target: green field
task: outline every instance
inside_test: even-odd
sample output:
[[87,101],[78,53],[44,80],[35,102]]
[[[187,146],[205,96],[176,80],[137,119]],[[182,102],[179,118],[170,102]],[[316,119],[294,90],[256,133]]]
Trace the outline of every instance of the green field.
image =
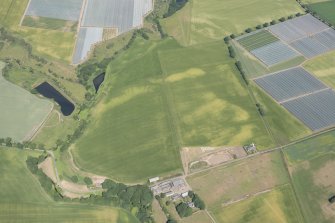
[[235,68],[234,61],[229,58],[226,45],[220,41],[208,44],[204,44],[181,49],[162,51],[159,52],[160,61],[167,85],[170,102],[175,114],[175,121],[180,124],[178,129],[180,133],[183,146],[232,146],[256,143],[259,149],[266,149],[273,145],[271,139],[267,133],[255,106],[240,76]]
[[106,91],[107,96],[92,109],[92,121],[83,137],[76,143],[74,153],[76,161],[85,170],[124,181],[143,181],[147,178],[166,173],[174,173],[181,171],[181,162],[179,156],[179,145],[175,133],[175,127],[168,112],[169,108],[165,97],[160,65],[157,54],[158,49],[178,47],[174,41],[168,40],[160,42],[148,41],[137,39],[132,47],[111,63],[107,72],[106,82],[110,90]]
[[77,22],[70,21],[58,19],[49,18],[43,17],[29,16],[25,16],[23,22],[22,21],[22,26],[26,26],[34,28],[50,29],[54,30],[69,31],[76,32],[78,24]]
[[20,22],[25,10],[29,0],[2,0],[0,3],[0,26],[4,26],[8,28],[17,33],[23,37],[33,46],[33,50],[39,53],[44,56],[55,58],[64,61],[69,62],[72,58],[72,54],[75,43],[75,32],[65,32],[57,30],[42,29],[38,28],[33,28],[20,26]]
[[168,33],[176,38],[181,44],[186,45],[195,44],[214,40],[223,39],[223,37],[232,33],[239,34],[248,28],[252,28],[257,25],[269,22],[274,19],[278,19],[284,16],[288,16],[299,12],[303,12],[299,5],[295,0],[252,0],[248,1],[242,0],[211,0],[207,1],[197,0],[191,0],[186,6],[179,11],[173,16],[163,20],[162,24],[164,28]]
[[333,173],[335,166],[335,151],[334,147],[335,139],[335,132],[333,131],[321,135],[289,147],[285,149],[286,156],[289,161],[293,182],[306,222],[311,223],[317,222],[324,223],[330,223],[335,221],[335,207],[328,202],[328,198],[334,194],[335,186],[335,177]]
[[20,141],[30,139],[44,120],[45,120],[52,109],[53,108],[53,104],[47,100],[39,98],[27,91],[7,81],[2,75],[1,71],[4,66],[4,63],[0,62],[0,108],[1,112],[0,121],[0,137],[11,137],[12,139]]
[[271,43],[279,41],[279,39],[277,38],[268,31],[267,30],[263,30],[261,31],[251,35],[248,35],[242,38],[237,40],[241,45],[249,51],[251,51],[264,46]]
[[198,173],[187,177],[187,181],[195,192],[204,200],[209,210],[215,210],[222,207],[220,206],[226,202],[236,201],[248,195],[250,195],[274,188],[274,187],[289,183],[288,175],[283,162],[281,155],[279,151],[268,153],[257,156],[234,163],[222,166]]
[[234,67],[233,61],[228,58],[226,46],[222,42],[218,42],[186,48],[180,48],[175,42],[170,39],[163,41],[145,41],[137,39],[136,44],[118,59],[110,64],[107,79],[109,87],[108,95],[93,109],[92,114],[95,119],[88,128],[86,134],[76,143],[74,153],[77,163],[85,170],[108,176],[124,181],[132,181],[143,180],[148,177],[180,171],[181,166],[179,155],[180,146],[209,146],[238,145],[254,142],[262,149],[270,148],[273,144],[250,97]]
[[266,120],[277,143],[281,145],[284,145],[290,142],[306,136],[311,134],[312,131],[283,107],[276,102],[267,94],[263,91],[254,83],[250,84],[258,103],[260,103],[265,113],[264,119]]
[[332,51],[328,53],[308,61],[303,65],[305,69],[306,69],[311,72],[317,77],[330,87],[335,88],[335,65],[334,67],[335,61],[335,51]]
[[261,222],[284,223],[298,223],[304,222],[303,220],[293,193],[292,189],[290,185],[286,185],[275,189],[269,192],[249,198],[240,202],[236,203],[226,207],[220,208],[214,211],[213,210],[215,218],[218,223],[257,223]]
[[309,3],[308,5],[309,7],[312,11],[317,13],[320,17],[333,25],[335,25],[335,12],[334,14],[335,8],[335,0],[322,0],[324,1],[316,0],[309,0],[310,5]]
[[7,149],[0,147],[0,173],[2,177],[2,181],[0,185],[0,222],[55,222],[102,222],[133,223],[138,223],[135,217],[122,210],[108,207],[89,205],[58,203],[54,202],[44,191],[35,177],[26,167],[26,159],[28,155],[38,156],[39,153],[29,151],[22,151],[14,149]]

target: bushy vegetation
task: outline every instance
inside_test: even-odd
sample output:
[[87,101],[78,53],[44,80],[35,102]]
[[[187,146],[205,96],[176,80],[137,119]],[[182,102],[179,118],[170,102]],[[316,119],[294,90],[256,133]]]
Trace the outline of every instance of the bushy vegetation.
[[[44,173],[41,169],[37,168],[39,164],[44,161],[47,155],[42,155],[38,157],[33,157],[29,156],[26,161],[27,166],[30,171],[37,176],[41,185],[46,192],[56,201],[72,201],[84,203],[103,205],[110,205],[114,207],[120,207],[129,211],[132,211],[138,219],[142,222],[148,223],[153,222],[151,215],[152,209],[151,205],[153,200],[153,195],[151,191],[148,187],[144,185],[140,185],[128,186],[124,184],[115,182],[107,178],[102,184],[102,188],[106,190],[100,195],[93,195],[93,194],[86,198],[74,199],[72,200],[66,197],[62,196],[61,189],[56,186]],[[90,177],[85,177],[84,182],[88,185],[92,185],[92,181]],[[77,177],[73,177],[73,181],[77,181],[79,179]]]
[[199,210],[204,210],[206,206],[205,205],[204,201],[198,196],[200,195],[198,195],[192,191],[189,191],[189,196],[192,200],[193,204],[194,202],[195,207],[201,209]]
[[108,179],[103,182],[102,187],[107,190],[101,194],[103,199],[114,206],[118,206],[128,210],[136,210],[136,217],[142,222],[153,222],[153,219],[151,217],[151,206],[153,199],[153,195],[151,191],[147,186],[141,185],[127,186],[121,183],[117,183],[109,179]]
[[182,202],[180,203],[176,206],[176,210],[178,213],[180,217],[186,217],[191,216],[193,212],[192,210],[193,209],[189,207],[186,203]]
[[170,0],[168,11],[165,13],[163,17],[165,18],[170,16],[172,15],[183,7],[188,1],[189,0]]
[[42,170],[38,168],[38,164],[44,161],[47,156],[45,155],[40,155],[38,158],[29,156],[28,157],[26,161],[27,166],[30,171],[37,176],[41,185],[46,192],[51,195],[52,198],[57,201],[62,199],[63,197],[59,191],[58,190],[56,186]]

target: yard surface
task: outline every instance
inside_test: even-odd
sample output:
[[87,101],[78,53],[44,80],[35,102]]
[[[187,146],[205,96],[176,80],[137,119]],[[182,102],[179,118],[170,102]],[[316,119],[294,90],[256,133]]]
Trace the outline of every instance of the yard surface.
[[299,223],[303,222],[303,220],[292,190],[291,185],[284,185],[273,190],[269,192],[252,197],[240,202],[231,205],[227,207],[220,208],[214,211],[215,220],[219,223],[246,223],[244,222],[253,223],[265,222],[280,223]]
[[49,101],[45,99],[41,99],[27,91],[7,81],[2,75],[2,69],[5,65],[0,61],[0,108],[1,112],[0,121],[0,137],[4,138],[9,137],[17,141],[29,140],[35,133],[51,111],[54,105]]
[[288,183],[288,175],[285,169],[283,161],[279,152],[275,152],[267,153],[234,163],[218,167],[192,175],[187,178],[187,181],[195,192],[200,195],[207,205],[209,210],[215,210],[221,207],[222,203],[230,202],[245,198],[246,196],[268,190],[274,187]]
[[237,34],[242,33],[245,29],[254,27],[257,25],[269,22],[274,19],[278,19],[284,16],[288,16],[299,12],[303,13],[300,7],[295,0],[276,0],[272,1],[264,0],[253,0],[249,1],[241,0],[211,0],[207,1],[197,0],[191,0],[188,4],[175,15],[162,21],[163,26],[169,34],[173,35],[181,44],[186,45],[195,44],[214,40],[223,39],[223,37],[232,33]]
[[335,188],[335,178],[333,174],[333,171],[335,167],[335,151],[333,146],[335,142],[335,132],[333,131],[308,140],[287,148],[285,151],[286,156],[290,164],[289,168],[293,179],[293,183],[305,218],[307,223],[322,222],[335,222],[335,206],[329,203],[328,198],[333,195]]
[[0,173],[3,178],[0,187],[0,222],[81,222],[107,222],[130,223],[137,223],[136,218],[126,212],[119,209],[101,206],[73,204],[61,204],[53,201],[44,191],[36,177],[26,168],[26,160],[28,155],[35,156],[41,155],[36,152],[26,151],[22,151],[15,149],[7,149],[0,147]]

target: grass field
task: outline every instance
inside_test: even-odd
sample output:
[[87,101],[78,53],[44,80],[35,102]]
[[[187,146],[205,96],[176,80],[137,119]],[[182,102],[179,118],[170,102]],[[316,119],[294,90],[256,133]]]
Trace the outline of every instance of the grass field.
[[279,152],[273,152],[264,154],[231,164],[222,166],[193,175],[187,178],[187,181],[195,192],[200,195],[207,205],[210,210],[215,210],[220,207],[222,203],[238,200],[248,195],[256,193],[273,188],[274,187],[288,183],[288,176],[281,156]]
[[268,148],[272,146],[272,142],[248,93],[240,77],[235,68],[234,61],[229,59],[226,45],[220,41],[208,44],[204,44],[190,47],[173,50],[161,51],[159,53],[160,62],[164,73],[170,99],[175,115],[175,119],[179,126],[180,135],[183,146],[238,146],[255,142],[260,149]]
[[275,138],[276,142],[280,144],[280,145],[284,145],[292,141],[308,135],[313,132],[299,120],[290,113],[276,102],[268,95],[263,91],[254,83],[252,83],[251,86],[257,101],[261,104],[263,110],[264,110],[265,114],[264,118],[268,123],[272,133]]
[[26,163],[25,162],[28,155],[37,156],[40,154],[36,152],[26,151],[22,151],[14,149],[6,149],[2,147],[0,149],[0,173],[3,178],[0,187],[0,194],[1,198],[0,203],[0,222],[81,222],[102,222],[133,223],[137,223],[138,222],[135,217],[122,210],[108,207],[89,205],[56,203],[46,194],[35,177],[26,167]]
[[93,120],[84,136],[76,143],[74,153],[76,161],[85,170],[99,174],[109,176],[115,179],[125,181],[143,181],[150,177],[167,173],[181,172],[181,162],[179,156],[179,145],[175,135],[175,127],[168,112],[169,108],[165,97],[160,65],[157,54],[158,49],[178,47],[174,41],[168,40],[159,42],[136,39],[135,45],[116,60],[110,64],[105,81],[109,85],[106,98],[96,105],[92,112]]
[[4,26],[19,34],[32,44],[34,50],[42,55],[52,57],[61,60],[69,62],[72,57],[72,52],[74,47],[75,41],[75,32],[65,32],[57,30],[52,30],[35,28],[23,27],[20,26],[20,22],[29,1],[27,0],[2,0],[0,4],[0,25]]
[[328,53],[320,56],[308,61],[303,65],[304,67],[305,68],[316,76],[326,84],[330,87],[335,88],[335,65],[334,67],[335,61],[335,51],[332,51]]
[[1,112],[0,121],[0,137],[10,137],[15,140],[21,141],[30,139],[43,121],[47,118],[53,107],[52,103],[44,99],[39,98],[27,91],[11,83],[4,79],[2,75],[1,71],[4,66],[4,63],[0,62],[0,108]]
[[212,223],[212,221],[211,219],[205,211],[199,211],[195,213],[193,213],[190,217],[184,218],[183,217],[180,221],[180,223]]
[[335,167],[335,151],[334,147],[335,139],[335,132],[333,131],[321,135],[289,147],[285,149],[285,154],[290,164],[289,168],[293,179],[293,183],[305,218],[307,223],[318,222],[330,223],[335,221],[335,207],[328,202],[328,198],[334,194],[335,186],[335,176],[332,174]]
[[311,160],[323,155],[334,152],[333,146],[335,143],[335,131],[332,131],[318,136],[288,147],[285,149],[285,153],[288,161],[293,166],[300,163],[301,162]]
[[76,32],[78,24],[77,22],[51,18],[32,16],[25,16],[22,23],[22,26],[26,26],[34,28],[50,29],[54,30],[69,31]]
[[335,0],[321,0],[323,1],[317,0],[306,0],[306,2],[310,4],[308,4],[310,9],[318,14],[319,16],[333,25],[335,25],[335,12],[334,14],[335,8]]
[[273,145],[262,123],[259,115],[234,67],[233,61],[228,59],[227,50],[224,44],[219,42],[186,48],[181,48],[171,39],[163,41],[145,41],[137,39],[135,46],[130,49],[117,60],[111,63],[107,77],[110,90],[106,98],[93,109],[92,114],[96,119],[92,123],[86,133],[75,146],[74,154],[77,162],[84,169],[102,175],[106,175],[124,181],[135,181],[162,174],[174,173],[181,170],[179,151],[180,146],[208,146],[241,145],[254,142],[263,150]]
[[253,50],[261,47],[274,42],[279,41],[279,39],[273,35],[268,31],[264,30],[261,31],[251,35],[248,35],[238,40],[238,41],[243,47],[249,51],[251,51]]
[[245,0],[211,0],[207,1],[195,0],[191,0],[187,5],[173,16],[162,21],[163,26],[169,34],[173,36],[183,45],[195,44],[214,40],[223,39],[223,37],[232,33],[239,34],[248,28],[252,28],[259,24],[269,22],[274,19],[278,19],[282,17],[294,14],[302,11],[299,5],[293,0],[276,0],[272,1],[264,0],[254,0],[246,2]]
[[214,215],[218,223],[246,223],[244,222],[253,223],[265,222],[280,223],[298,223],[304,222],[303,220],[292,190],[291,185],[284,185],[286,186],[279,187],[269,192],[249,198],[245,200],[231,205],[223,208],[220,208],[214,211]]

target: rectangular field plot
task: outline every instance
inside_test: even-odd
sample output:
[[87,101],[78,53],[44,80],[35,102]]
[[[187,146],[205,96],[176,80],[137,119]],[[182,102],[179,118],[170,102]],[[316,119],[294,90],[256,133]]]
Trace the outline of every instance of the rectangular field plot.
[[119,33],[121,33],[129,30],[132,28],[142,25],[144,15],[151,11],[153,6],[151,0],[93,0],[88,0],[85,8],[83,17],[82,26],[87,27],[85,26],[92,27],[90,26],[101,27],[118,28]]
[[286,102],[282,104],[283,106],[300,120],[313,131],[321,130],[335,125],[335,95],[334,91],[330,90],[321,91],[307,96],[302,97]]
[[83,0],[31,0],[25,15],[32,16],[51,18],[67,20],[72,21],[77,21],[79,20],[81,8],[83,3]]
[[328,26],[312,16],[312,15],[311,16],[310,14],[299,17],[280,23],[273,26],[269,27],[269,30],[278,37],[284,41],[289,42],[291,42],[304,37],[320,32],[329,28]]
[[269,44],[257,49],[250,51],[254,55],[267,66],[272,66],[276,64],[284,62],[299,56],[299,54],[287,45],[281,42],[282,41],[278,41]]
[[87,55],[91,49],[91,46],[97,43],[102,40],[103,36],[103,28],[96,28],[92,27],[90,28],[80,28],[80,30],[78,34],[77,40],[73,57],[72,64],[76,64],[80,63],[83,59],[85,59]]
[[270,95],[277,101],[280,103],[286,100],[306,94],[310,93],[327,88],[327,86],[325,85],[305,70],[298,67],[268,75],[255,79],[255,82]]
[[319,33],[318,32],[315,36],[316,39],[329,49],[335,49],[335,30],[331,28]]
[[303,38],[293,42],[290,45],[305,56],[307,58],[311,58],[319,55],[331,50],[335,49],[335,30],[331,29],[326,30],[318,33],[314,35]]
[[263,31],[258,31],[250,35],[245,35],[238,39],[237,40],[241,45],[249,51],[254,50],[258,48],[262,47],[268,44],[275,42],[276,42],[280,39],[277,38],[269,32],[265,30],[261,30]]
[[291,46],[301,53],[307,58],[311,58],[324,53],[328,51],[328,48],[323,45],[316,39],[312,37],[306,37],[301,39],[300,39],[291,43]]

